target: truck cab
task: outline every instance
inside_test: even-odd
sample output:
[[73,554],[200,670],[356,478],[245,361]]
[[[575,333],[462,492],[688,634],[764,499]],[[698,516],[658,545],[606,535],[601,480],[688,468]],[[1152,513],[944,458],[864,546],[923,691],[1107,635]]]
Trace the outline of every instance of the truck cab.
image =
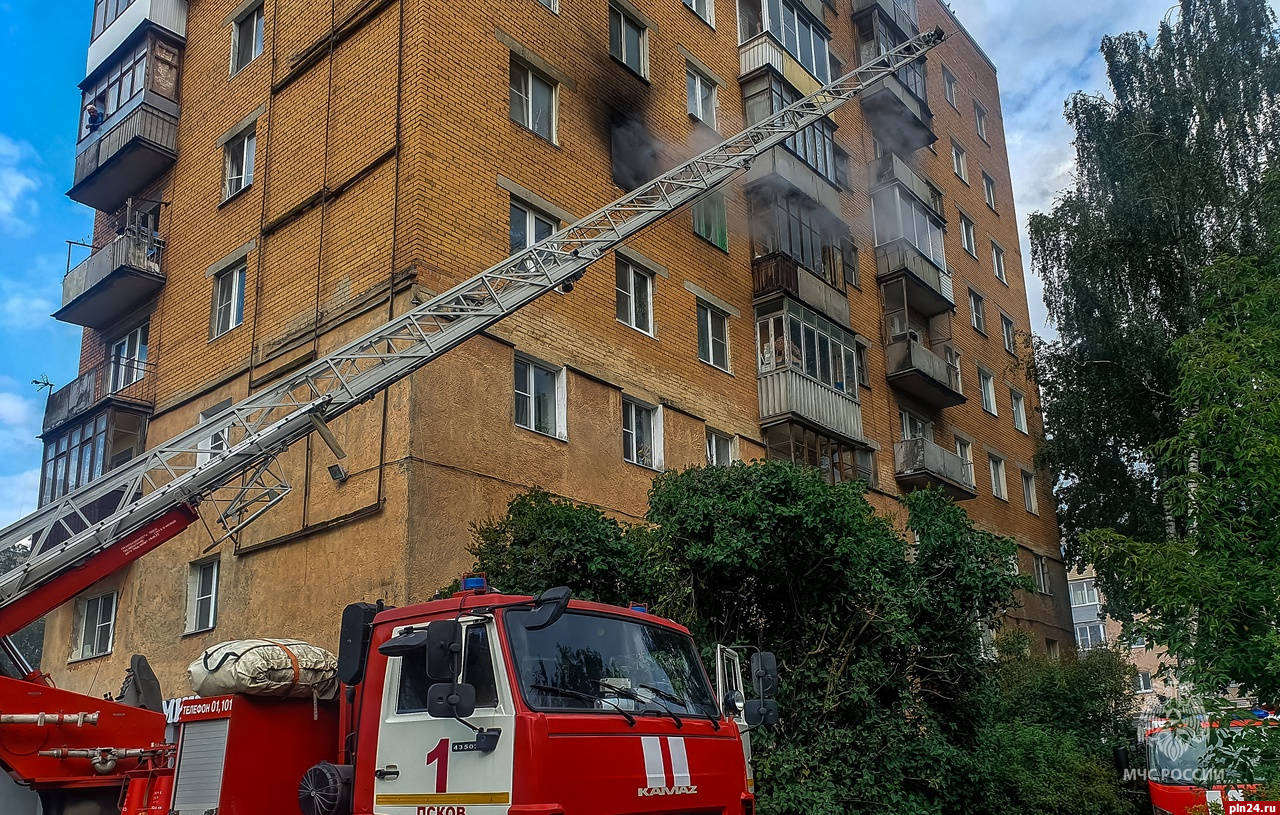
[[[363,627],[345,620],[339,674],[349,689],[344,711],[351,813],[390,815],[570,815],[712,811],[735,814],[755,811],[739,720],[745,707],[739,690],[717,699],[691,636],[685,627],[639,610],[572,600],[552,590],[537,598],[490,594],[481,587],[443,600],[389,610],[365,609]],[[752,702],[751,715],[762,721],[776,716],[776,703]]]

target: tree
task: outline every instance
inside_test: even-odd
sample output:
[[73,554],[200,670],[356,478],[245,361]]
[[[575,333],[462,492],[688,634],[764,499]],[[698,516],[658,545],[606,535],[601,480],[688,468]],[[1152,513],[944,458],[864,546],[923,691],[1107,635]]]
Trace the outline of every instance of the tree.
[[[22,629],[12,636],[14,644],[33,668],[39,668],[42,658],[45,620],[41,618]],[[7,549],[0,550],[0,574],[4,574],[22,565],[28,556],[31,548],[27,545],[19,544]]]
[[[475,527],[476,567],[503,591],[527,593],[566,583],[579,595],[615,604],[646,599],[654,612],[688,625],[699,643],[760,646],[775,652],[780,665],[782,721],[773,730],[757,731],[755,764],[761,812],[836,814],[882,807],[908,813],[991,813],[998,770],[991,757],[1022,755],[1014,750],[994,751],[1004,736],[990,728],[993,686],[990,661],[983,657],[979,623],[993,620],[1030,581],[1007,570],[1014,542],[975,529],[965,512],[933,490],[905,496],[912,541],[866,502],[857,484],[828,485],[816,469],[768,461],[662,474],[654,481],[646,525],[627,528],[590,507],[577,506],[539,491],[514,498],[506,516]],[[1000,813],[1051,811],[1022,805],[1031,797],[1006,796],[1013,803]],[[1101,815],[1129,815],[1105,805],[1087,811]],[[1081,758],[1072,767],[1086,767],[1096,781],[1096,765]]]
[[1045,278],[1046,302],[1059,337],[1038,347],[1035,373],[1042,388],[1047,438],[1041,459],[1060,476],[1058,495],[1069,551],[1076,556],[1078,535],[1093,528],[1113,528],[1121,534],[1150,541],[1183,531],[1166,514],[1168,468],[1153,449],[1176,433],[1181,417],[1174,402],[1184,371],[1173,355],[1172,344],[1203,321],[1204,266],[1221,253],[1254,253],[1266,240],[1258,214],[1264,172],[1280,155],[1280,38],[1266,0],[1181,0],[1176,18],[1161,24],[1154,42],[1139,32],[1104,38],[1101,45],[1113,98],[1077,93],[1068,100],[1065,115],[1076,131],[1076,184],[1060,195],[1049,214],[1033,213],[1030,219],[1032,260]]

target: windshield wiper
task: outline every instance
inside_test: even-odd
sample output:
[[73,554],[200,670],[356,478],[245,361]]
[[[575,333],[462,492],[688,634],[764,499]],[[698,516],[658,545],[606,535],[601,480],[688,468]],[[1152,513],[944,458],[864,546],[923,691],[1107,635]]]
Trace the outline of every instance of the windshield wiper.
[[[697,710],[690,702],[671,693],[656,687],[645,684],[638,684],[639,687],[652,693],[656,696],[672,703],[681,705],[686,711]],[[717,717],[710,713],[704,711],[703,714],[712,724],[714,729],[717,733],[720,728],[720,724]]]
[[574,690],[541,684],[531,684],[527,686],[535,690],[590,702],[602,702],[609,705],[624,716],[629,726],[635,727],[635,719],[633,715],[617,704],[605,698]]
[[[679,715],[656,698],[664,695],[655,691],[655,697],[646,698],[636,693],[629,688],[612,685],[603,680],[596,680],[597,684],[606,691],[610,691],[622,697],[644,704],[655,704],[674,720],[677,729],[682,729],[683,722]],[[638,686],[647,690],[655,690],[644,685]]]

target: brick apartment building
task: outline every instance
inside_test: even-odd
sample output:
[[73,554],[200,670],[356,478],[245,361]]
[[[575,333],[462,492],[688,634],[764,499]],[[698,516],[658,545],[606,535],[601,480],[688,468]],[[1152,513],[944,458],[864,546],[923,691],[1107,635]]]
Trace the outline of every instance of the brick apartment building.
[[42,502],[64,493],[467,277],[754,121],[919,30],[942,26],[949,41],[765,158],[723,192],[669,218],[590,270],[571,293],[552,293],[331,424],[349,455],[340,465],[318,439],[298,444],[282,459],[295,489],[280,507],[216,549],[205,529],[192,530],[48,616],[44,666],[62,687],[95,694],[115,688],[132,653],[148,653],[169,696],[185,692],[184,666],[209,644],[245,636],[298,636],[335,648],[340,610],[350,601],[384,598],[395,605],[425,599],[468,567],[469,524],[500,514],[511,496],[535,484],[629,520],[641,518],[656,470],[777,457],[821,467],[830,479],[868,479],[874,504],[891,513],[898,492],[933,483],[960,500],[980,526],[1019,540],[1019,567],[1041,586],[1007,617],[1053,653],[1073,640],[1049,478],[1033,469],[1039,402],[1023,371],[1028,314],[995,68],[939,0],[675,0],[531,0],[446,7],[409,0],[95,0],[72,198],[97,210],[92,254],[68,273],[58,319],[85,327],[79,379],[49,397]]

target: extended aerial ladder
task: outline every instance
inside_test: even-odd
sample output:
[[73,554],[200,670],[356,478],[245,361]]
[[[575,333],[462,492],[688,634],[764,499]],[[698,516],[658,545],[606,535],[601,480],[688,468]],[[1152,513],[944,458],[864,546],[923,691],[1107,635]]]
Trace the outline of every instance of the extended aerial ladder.
[[[0,577],[0,644],[24,671],[27,667],[8,639],[10,635],[174,536],[198,519],[196,504],[212,505],[224,540],[281,501],[290,490],[277,459],[293,443],[316,431],[337,454],[342,450],[325,423],[372,398],[442,354],[555,288],[570,288],[589,265],[638,232],[745,171],[753,159],[823,118],[867,87],[916,60],[944,39],[940,29],[924,32],[632,192],[288,376],[284,381],[261,391],[1,530],[0,550],[30,541],[30,554],[21,566]],[[222,440],[217,452],[208,450],[213,437]]]

